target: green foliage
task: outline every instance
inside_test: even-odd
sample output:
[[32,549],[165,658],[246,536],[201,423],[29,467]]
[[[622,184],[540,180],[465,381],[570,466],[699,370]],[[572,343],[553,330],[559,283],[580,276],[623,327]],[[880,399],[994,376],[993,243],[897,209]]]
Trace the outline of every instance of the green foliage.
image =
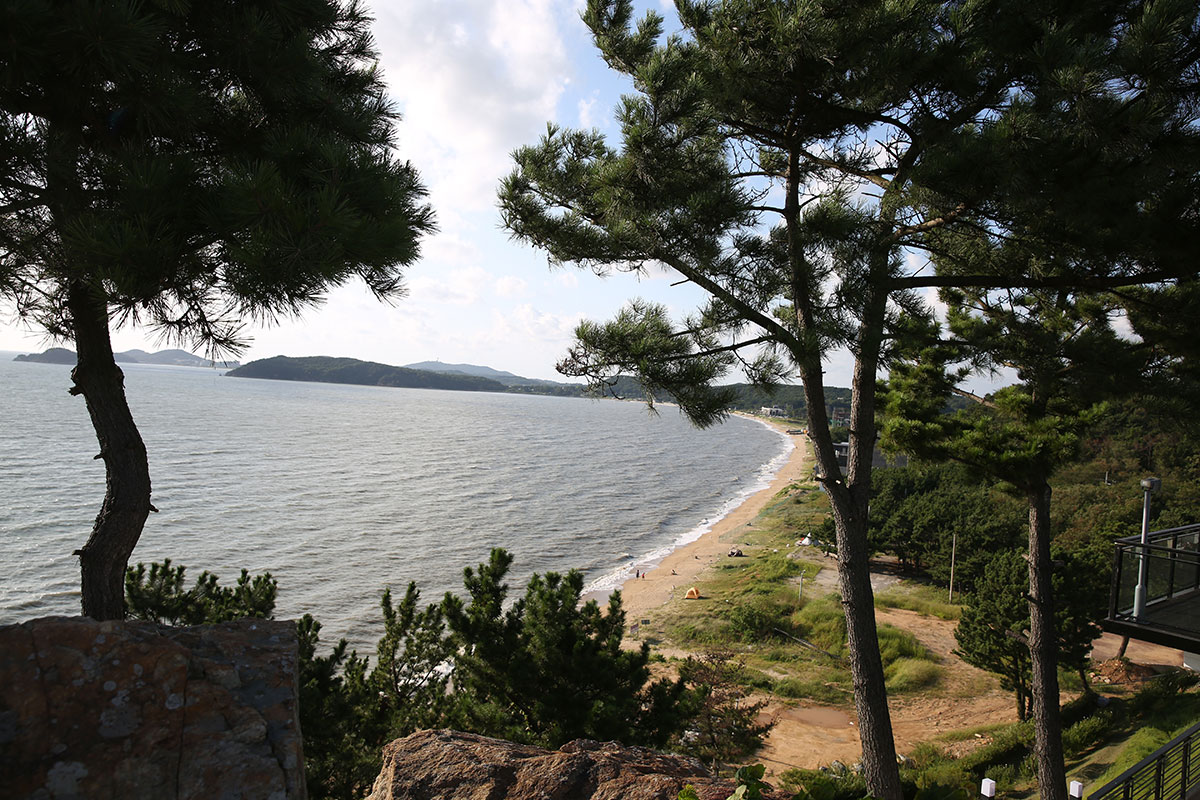
[[[996,553],[987,565],[974,593],[968,599],[955,634],[959,646],[958,653],[969,663],[999,675],[1003,687],[1014,691],[1021,720],[1029,712],[1031,659],[1025,633],[1029,627],[1029,606],[1024,588],[1027,582],[1028,564],[1023,554],[1017,551]],[[1053,578],[1055,590],[1055,627],[1058,635],[1056,657],[1059,664],[1083,672],[1092,643],[1099,634],[1098,621],[1106,611],[1108,584],[1107,570],[1092,561],[1090,555],[1059,552],[1054,557],[1057,565]]]
[[474,731],[515,741],[534,743],[553,748],[578,737],[662,747],[680,730],[692,706],[682,681],[649,680],[649,645],[631,651],[621,648],[625,619],[618,592],[613,594],[605,614],[594,600],[581,605],[582,573],[534,575],[523,597],[504,610],[508,587],[503,581],[513,557],[501,549],[494,549],[488,563],[464,570],[466,600],[447,594],[441,606],[454,647],[455,718]]
[[1027,511],[1020,503],[984,483],[959,465],[913,465],[879,470],[873,478],[869,537],[874,548],[897,557],[905,567],[925,573],[942,585],[949,584],[952,558],[954,563],[954,583],[956,591],[971,591],[987,559],[996,551],[1020,546],[1024,540]]
[[679,676],[695,693],[697,706],[688,730],[680,740],[678,750],[696,757],[716,768],[739,760],[756,752],[774,724],[773,720],[761,724],[758,718],[767,705],[766,701],[747,701],[748,692],[744,685],[745,661],[729,650],[713,648],[688,658],[680,667]]
[[1109,735],[1114,726],[1115,716],[1112,712],[1100,711],[1081,720],[1066,728],[1063,733],[1063,746],[1067,757],[1077,756]]
[[837,771],[831,770],[805,770],[793,768],[786,770],[780,775],[779,784],[784,790],[792,793],[797,800],[865,800],[868,793],[865,782],[861,775],[847,770]]
[[809,599],[803,605],[792,617],[792,622],[799,635],[823,649],[836,655],[844,653],[846,637],[845,617],[838,599],[835,595],[828,595],[824,597]]
[[401,268],[417,259],[419,238],[434,228],[417,172],[393,154],[396,109],[387,101],[365,10],[357,4],[323,0],[212,7],[183,3],[144,3],[64,8],[46,1],[5,6],[2,28],[20,32],[2,58],[8,79],[0,90],[0,159],[13,179],[0,186],[6,256],[0,260],[0,293],[14,301],[22,314],[56,334],[77,332],[66,303],[69,286],[85,284],[116,321],[138,321],[177,339],[230,349],[241,345],[242,319],[284,317],[317,302],[328,289],[357,276],[382,298],[401,292]]
[[886,668],[887,686],[890,693],[899,693],[910,692],[928,688],[937,684],[941,677],[942,671],[941,667],[927,660],[906,657],[897,659]]
[[788,626],[787,619],[791,616],[792,608],[772,601],[766,598],[756,598],[734,605],[728,612],[728,618],[733,635],[744,642],[761,642],[780,637],[777,630]]
[[782,697],[800,699],[809,699],[832,704],[844,704],[850,697],[849,691],[829,682],[811,678],[790,677],[778,679],[771,686],[771,691]]
[[129,617],[173,625],[194,625],[220,622],[247,617],[272,618],[278,585],[269,572],[251,577],[244,568],[234,587],[221,587],[217,576],[204,570],[191,589],[184,590],[186,566],[171,566],[170,558],[161,563],[153,562],[148,569],[140,562],[134,567],[127,567],[125,575],[125,596],[126,612]]
[[317,656],[321,624],[306,613],[298,623],[299,655],[300,724],[304,740],[305,772],[308,795],[315,800],[342,800],[362,796],[378,775],[381,744],[376,713],[377,697],[371,697],[364,691],[367,662],[352,652],[347,655],[347,642],[342,638],[327,656]]

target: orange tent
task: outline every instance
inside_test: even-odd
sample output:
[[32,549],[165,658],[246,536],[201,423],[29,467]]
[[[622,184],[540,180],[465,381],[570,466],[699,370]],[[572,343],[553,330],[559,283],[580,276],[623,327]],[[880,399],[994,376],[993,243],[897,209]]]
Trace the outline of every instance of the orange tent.
[[700,593],[697,587],[691,587],[687,592],[684,599],[700,599]]

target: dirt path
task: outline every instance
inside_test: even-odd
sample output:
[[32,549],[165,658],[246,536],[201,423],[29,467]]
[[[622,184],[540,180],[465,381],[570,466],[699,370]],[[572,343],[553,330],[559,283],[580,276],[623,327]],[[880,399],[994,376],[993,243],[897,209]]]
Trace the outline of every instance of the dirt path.
[[[892,695],[889,704],[897,752],[905,755],[919,742],[931,740],[950,731],[1014,722],[1017,718],[1013,693],[1000,689],[998,679],[954,656],[956,622],[921,615],[913,611],[877,608],[876,620],[910,632],[937,657],[944,672],[936,690],[915,695]],[[768,711],[776,716],[777,723],[758,757],[773,776],[791,767],[814,768],[838,760],[848,765],[860,759],[861,751],[853,710],[811,704],[787,705],[774,701]],[[1133,641],[1129,646],[1126,657],[1137,664],[1181,666],[1182,651]],[[1104,633],[1093,645],[1093,660],[1100,661],[1114,657],[1121,637]],[[950,753],[961,756],[990,740],[984,735],[942,745]]]
[[[937,689],[917,695],[897,695],[890,698],[889,705],[897,750],[902,755],[919,743],[949,731],[1016,720],[1015,705],[1010,693],[1002,691],[994,678],[953,655],[955,622],[922,616],[910,610],[877,609],[876,620],[910,632],[937,657],[944,673]],[[777,774],[791,767],[814,768],[837,760],[849,765],[861,758],[861,748],[853,710],[804,703],[793,706],[773,703],[767,712],[775,714],[777,722],[758,758],[767,766],[769,774]],[[956,745],[951,749],[965,751],[983,741],[973,739]]]

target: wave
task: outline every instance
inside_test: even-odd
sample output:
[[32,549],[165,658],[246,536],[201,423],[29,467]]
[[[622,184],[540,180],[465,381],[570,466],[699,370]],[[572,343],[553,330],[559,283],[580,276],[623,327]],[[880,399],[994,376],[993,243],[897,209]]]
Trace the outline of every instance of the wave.
[[713,527],[759,492],[769,487],[781,468],[787,463],[795,446],[794,440],[789,434],[762,420],[750,418],[777,434],[784,443],[781,452],[757,470],[749,481],[739,491],[729,498],[714,512],[664,546],[658,547],[635,557],[625,553],[618,557],[626,562],[610,569],[584,586],[584,595],[591,597],[606,595],[619,588],[639,571],[647,571],[656,567],[672,552],[696,541],[712,531]]

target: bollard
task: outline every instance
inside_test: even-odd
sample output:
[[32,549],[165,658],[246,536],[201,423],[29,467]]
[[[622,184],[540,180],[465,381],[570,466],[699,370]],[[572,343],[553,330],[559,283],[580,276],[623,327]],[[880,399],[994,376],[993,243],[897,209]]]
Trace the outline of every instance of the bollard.
[[980,796],[984,798],[994,798],[996,793],[996,784],[994,780],[988,778],[984,778],[981,783],[980,792]]
[[1078,800],[1082,800],[1083,796],[1083,784],[1079,781],[1071,781],[1069,784],[1069,796]]

